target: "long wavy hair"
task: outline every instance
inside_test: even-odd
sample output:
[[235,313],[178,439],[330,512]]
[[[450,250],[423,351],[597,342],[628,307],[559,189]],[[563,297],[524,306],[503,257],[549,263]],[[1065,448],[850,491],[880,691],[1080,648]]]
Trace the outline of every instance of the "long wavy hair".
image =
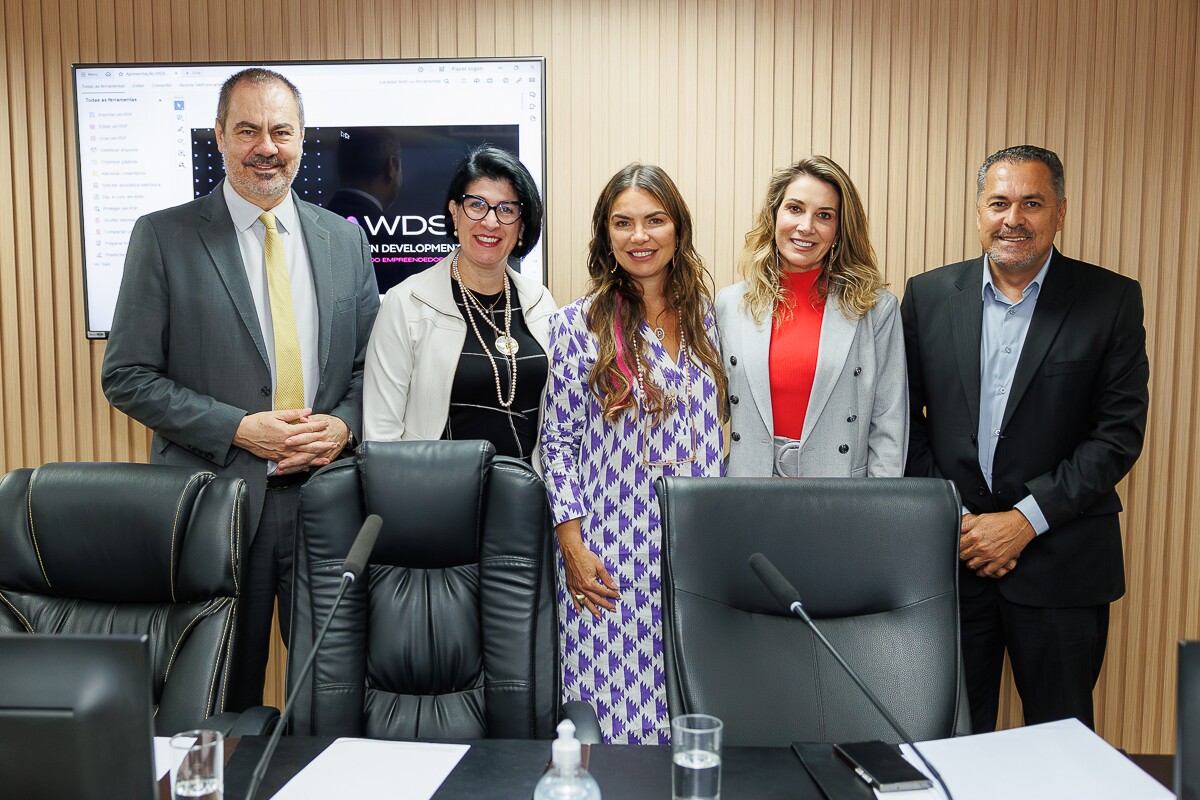
[[753,228],[745,235],[745,244],[737,262],[738,271],[748,285],[742,306],[757,323],[773,315],[777,324],[790,316],[796,300],[783,288],[781,280],[783,268],[776,244],[776,219],[788,187],[800,176],[811,176],[831,186],[839,196],[838,228],[835,243],[821,267],[814,289],[821,301],[832,295],[838,297],[844,316],[855,320],[867,314],[876,304],[878,290],[885,286],[870,239],[866,214],[858,193],[849,176],[838,164],[826,156],[812,155],[774,172]]
[[[597,359],[588,377],[588,385],[600,402],[605,418],[616,419],[625,409],[637,409],[636,382],[639,362],[648,375],[651,369],[638,332],[647,313],[639,283],[616,261],[609,232],[609,220],[616,198],[627,189],[641,189],[654,197],[675,226],[676,247],[665,278],[667,308],[675,311],[689,351],[713,375],[723,410],[727,384],[719,353],[706,334],[704,320],[713,310],[713,281],[694,246],[692,215],[673,180],[660,167],[633,162],[614,175],[603,189],[594,209],[588,259],[590,301],[586,315],[587,328],[598,338]],[[644,407],[661,418],[665,405],[661,388],[646,381]]]

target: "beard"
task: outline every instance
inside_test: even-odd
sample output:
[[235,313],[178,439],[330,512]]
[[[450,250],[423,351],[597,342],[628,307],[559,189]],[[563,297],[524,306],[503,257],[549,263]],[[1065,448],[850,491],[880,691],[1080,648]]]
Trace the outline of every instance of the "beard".
[[[1015,255],[1005,249],[1003,244],[998,235],[993,235],[990,244],[986,250],[990,263],[1006,272],[1023,272],[1041,260],[1044,260],[1044,255],[1039,254],[1036,250],[1030,250],[1019,255]],[[1033,233],[1024,229],[1005,230],[1004,234],[1026,236],[1033,240]]]
[[[300,162],[300,157],[289,163],[277,157],[251,156],[243,162],[232,161],[227,152],[223,156],[226,175],[234,189],[244,197],[270,200],[280,198],[287,193],[296,175]],[[253,171],[252,166],[273,166],[281,168],[272,176],[261,176]]]

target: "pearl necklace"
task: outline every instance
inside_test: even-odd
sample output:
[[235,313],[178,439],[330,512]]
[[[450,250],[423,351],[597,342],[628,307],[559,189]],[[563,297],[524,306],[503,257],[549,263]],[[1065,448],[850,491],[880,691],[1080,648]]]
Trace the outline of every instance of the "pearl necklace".
[[[451,266],[451,274],[458,284],[464,300],[465,314],[490,363],[493,373],[498,402],[504,409],[509,409],[515,400],[517,376],[516,353],[518,349],[517,342],[511,335],[512,310],[509,279],[504,273],[505,325],[503,332],[491,321],[490,314],[474,294],[466,288],[458,269],[458,255],[456,251]],[[499,369],[490,348],[483,338],[475,319],[475,310],[500,336],[495,343],[497,350],[503,354],[509,368],[510,390],[506,401],[501,385]]]
[[[685,458],[657,461],[650,459],[650,414],[646,413],[645,405],[646,391],[645,393],[646,371],[641,354],[644,343],[640,334],[635,334],[635,345],[637,349],[637,381],[639,408],[639,415],[644,415],[645,422],[642,430],[643,446],[643,462],[646,466],[657,467],[674,466],[695,461],[697,452],[697,434],[695,420],[688,420],[691,436],[691,454]],[[680,330],[680,354],[682,358],[685,385],[683,397],[667,394],[663,386],[663,414],[673,414],[677,405],[683,405],[685,410],[690,410],[692,390],[691,364],[684,331]]]
[[[685,383],[684,398],[690,398],[692,386],[689,354],[685,336],[681,330],[680,335],[680,352],[684,366]],[[639,395],[639,406],[644,405],[646,394],[645,390],[646,374],[643,358],[638,357],[637,362],[638,375],[637,380]],[[667,414],[673,413],[674,405],[679,402],[678,397],[673,395],[667,395],[665,387],[661,387],[663,391],[663,411]],[[636,334],[635,343],[640,354],[644,345],[640,334]]]
[[462,289],[464,296],[464,302],[471,304],[485,321],[498,335],[495,344],[497,350],[507,356],[514,356],[519,351],[519,344],[511,335],[511,315],[512,311],[510,293],[510,286],[506,271],[503,275],[503,279],[505,307],[505,327],[502,331],[493,321],[490,313],[499,302],[499,298],[489,307],[485,307],[474,292],[468,292],[464,287],[460,275],[457,269],[457,259],[452,265],[452,273]]

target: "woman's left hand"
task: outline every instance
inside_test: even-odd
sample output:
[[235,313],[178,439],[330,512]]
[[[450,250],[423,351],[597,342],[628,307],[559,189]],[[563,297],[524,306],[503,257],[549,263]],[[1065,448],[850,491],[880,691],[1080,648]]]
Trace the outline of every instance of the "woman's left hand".
[[581,612],[585,609],[598,619],[604,611],[616,611],[612,601],[619,599],[617,588],[602,560],[583,543],[578,519],[572,519],[559,524],[556,529],[566,574],[567,591],[576,610]]

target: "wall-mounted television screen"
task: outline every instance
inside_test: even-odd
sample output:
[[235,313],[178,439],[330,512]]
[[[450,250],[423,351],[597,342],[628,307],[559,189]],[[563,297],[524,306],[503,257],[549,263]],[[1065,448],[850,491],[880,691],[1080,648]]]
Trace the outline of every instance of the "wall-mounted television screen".
[[[218,186],[225,172],[213,131],[219,87],[228,76],[248,66],[265,66],[283,74],[299,88],[305,105],[305,139],[302,163],[293,186],[299,198],[330,209],[363,226],[370,244],[380,293],[441,259],[454,245],[446,235],[445,190],[454,167],[470,147],[489,142],[516,153],[544,192],[544,104],[545,62],[543,58],[257,63],[73,65],[87,336],[104,339],[110,329],[129,237],[135,220],[146,213],[188,202]],[[363,179],[362,153],[397,151],[403,177],[398,190],[380,191]],[[521,273],[545,282],[543,242],[520,263]]]

